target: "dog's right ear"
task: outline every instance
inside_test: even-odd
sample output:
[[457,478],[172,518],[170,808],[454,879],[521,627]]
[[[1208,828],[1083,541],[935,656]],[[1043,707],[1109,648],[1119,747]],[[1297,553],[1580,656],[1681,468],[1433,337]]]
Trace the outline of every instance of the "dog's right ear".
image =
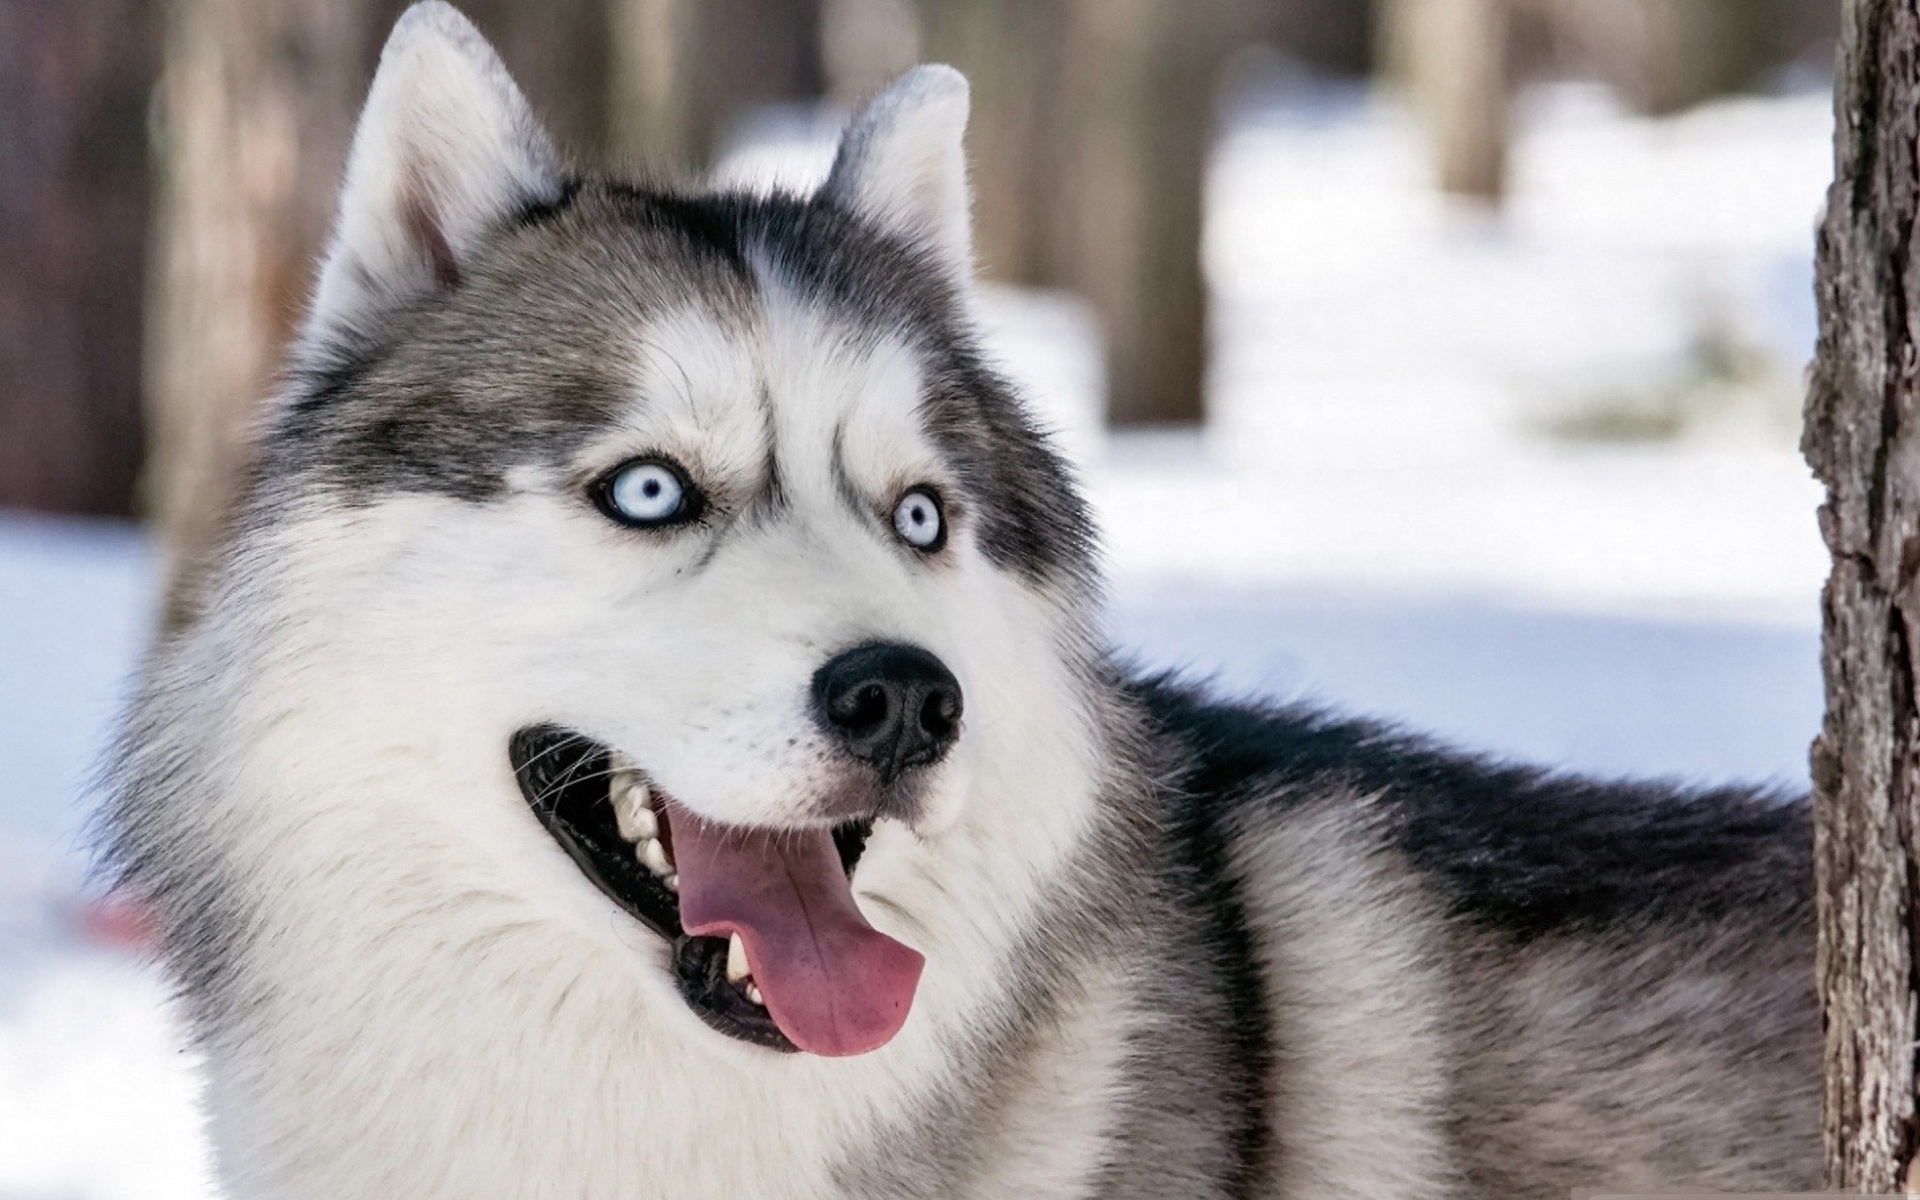
[[377,336],[382,318],[398,307],[434,290],[456,287],[473,251],[501,222],[531,205],[556,202],[564,192],[564,176],[549,140],[493,49],[466,18],[441,0],[425,0],[404,12],[388,39],[353,139],[332,238],[302,338],[303,357],[313,366],[355,350]]
[[969,89],[965,77],[951,67],[931,63],[911,70],[856,112],[842,138],[831,172],[820,193],[823,199],[862,216],[887,233],[933,254],[961,282],[972,279],[971,230],[963,139],[968,117]]

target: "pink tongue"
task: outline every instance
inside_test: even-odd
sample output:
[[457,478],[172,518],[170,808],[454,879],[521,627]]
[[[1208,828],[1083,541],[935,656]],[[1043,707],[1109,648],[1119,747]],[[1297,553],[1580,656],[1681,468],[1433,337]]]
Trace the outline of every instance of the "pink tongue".
[[754,979],[778,1028],[801,1050],[824,1056],[854,1055],[876,1049],[893,1038],[906,1019],[924,962],[923,955],[872,928],[859,912],[830,831],[771,831],[709,823],[676,803],[668,808],[670,842],[678,876],[682,925],[689,935],[725,937],[737,931],[745,944]]

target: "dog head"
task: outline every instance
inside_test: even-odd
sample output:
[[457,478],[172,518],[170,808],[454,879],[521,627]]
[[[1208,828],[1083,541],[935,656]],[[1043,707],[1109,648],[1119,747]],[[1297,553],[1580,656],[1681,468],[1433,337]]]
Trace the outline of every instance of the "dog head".
[[963,140],[968,88],[950,68],[919,67],[854,116],[826,184],[811,196],[653,191],[569,175],[491,49],[452,8],[429,2],[408,12],[389,41],[355,138],[335,232],[287,394],[267,423],[245,524],[302,626],[389,729],[475,728],[519,795],[431,799],[431,820],[457,821],[498,800],[537,820],[605,897],[667,939],[681,994],[717,1030],[764,1045],[842,1055],[878,1047],[901,1027],[922,965],[920,953],[871,927],[848,882],[876,821],[925,843],[1047,784],[1045,761],[1074,753],[1076,695],[1093,673],[1091,528],[1068,474],[975,346]]

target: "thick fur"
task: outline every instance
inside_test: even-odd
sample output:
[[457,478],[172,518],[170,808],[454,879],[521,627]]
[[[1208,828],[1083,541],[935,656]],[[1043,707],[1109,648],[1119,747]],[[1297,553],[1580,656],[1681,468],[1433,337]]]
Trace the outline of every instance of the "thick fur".
[[[153,650],[125,736],[109,830],[123,877],[153,903],[208,1062],[211,1127],[226,1185],[240,1197],[1546,1197],[1576,1185],[1810,1188],[1817,1172],[1818,1023],[1813,994],[1810,839],[1803,801],[1565,779],[1453,755],[1365,724],[1217,701],[1176,681],[1131,679],[1101,644],[1092,524],[1066,470],[974,345],[958,75],[924,67],[855,117],[828,185],[814,197],[656,192],[565,174],[485,42],[444,4],[423,4],[397,26],[356,138],[335,245],[218,578],[194,623]],[[954,754],[924,776],[914,823],[879,822],[853,880],[866,916],[928,960],[911,1018],[891,1044],[851,1060],[777,1054],[710,1031],[673,987],[665,943],[608,903],[542,829],[516,788],[505,746],[521,726],[554,721],[627,753],[683,802],[720,821],[798,828],[852,771],[807,718],[805,680],[838,649],[876,639],[914,642],[942,658],[966,690],[966,722]],[[674,455],[710,496],[708,516],[671,534],[619,528],[586,498],[592,479],[641,453]],[[891,498],[919,483],[941,488],[952,533],[938,556],[919,558],[890,533]]]

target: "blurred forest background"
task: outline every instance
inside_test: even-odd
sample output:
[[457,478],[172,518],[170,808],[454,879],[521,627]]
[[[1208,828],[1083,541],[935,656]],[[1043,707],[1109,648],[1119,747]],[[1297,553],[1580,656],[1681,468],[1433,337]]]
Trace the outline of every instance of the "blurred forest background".
[[[669,180],[709,170],[741,128],[767,112],[841,109],[916,60],[951,61],[973,79],[976,110],[970,134],[981,266],[989,280],[1074,293],[1091,306],[1104,349],[1105,418],[1116,425],[1199,423],[1205,416],[1209,300],[1202,262],[1203,189],[1223,91],[1252,56],[1329,78],[1373,78],[1405,91],[1430,141],[1434,184],[1470,202],[1498,206],[1505,188],[1514,96],[1528,79],[1575,76],[1603,80],[1630,110],[1659,115],[1766,83],[1791,64],[1830,60],[1838,5],[1818,0],[793,0],[469,0],[465,4],[563,141],[582,162]],[[251,408],[270,387],[281,347],[302,308],[356,113],[384,35],[405,0],[9,0],[0,7],[0,507],[150,518],[174,561],[195,556],[216,520]]]

